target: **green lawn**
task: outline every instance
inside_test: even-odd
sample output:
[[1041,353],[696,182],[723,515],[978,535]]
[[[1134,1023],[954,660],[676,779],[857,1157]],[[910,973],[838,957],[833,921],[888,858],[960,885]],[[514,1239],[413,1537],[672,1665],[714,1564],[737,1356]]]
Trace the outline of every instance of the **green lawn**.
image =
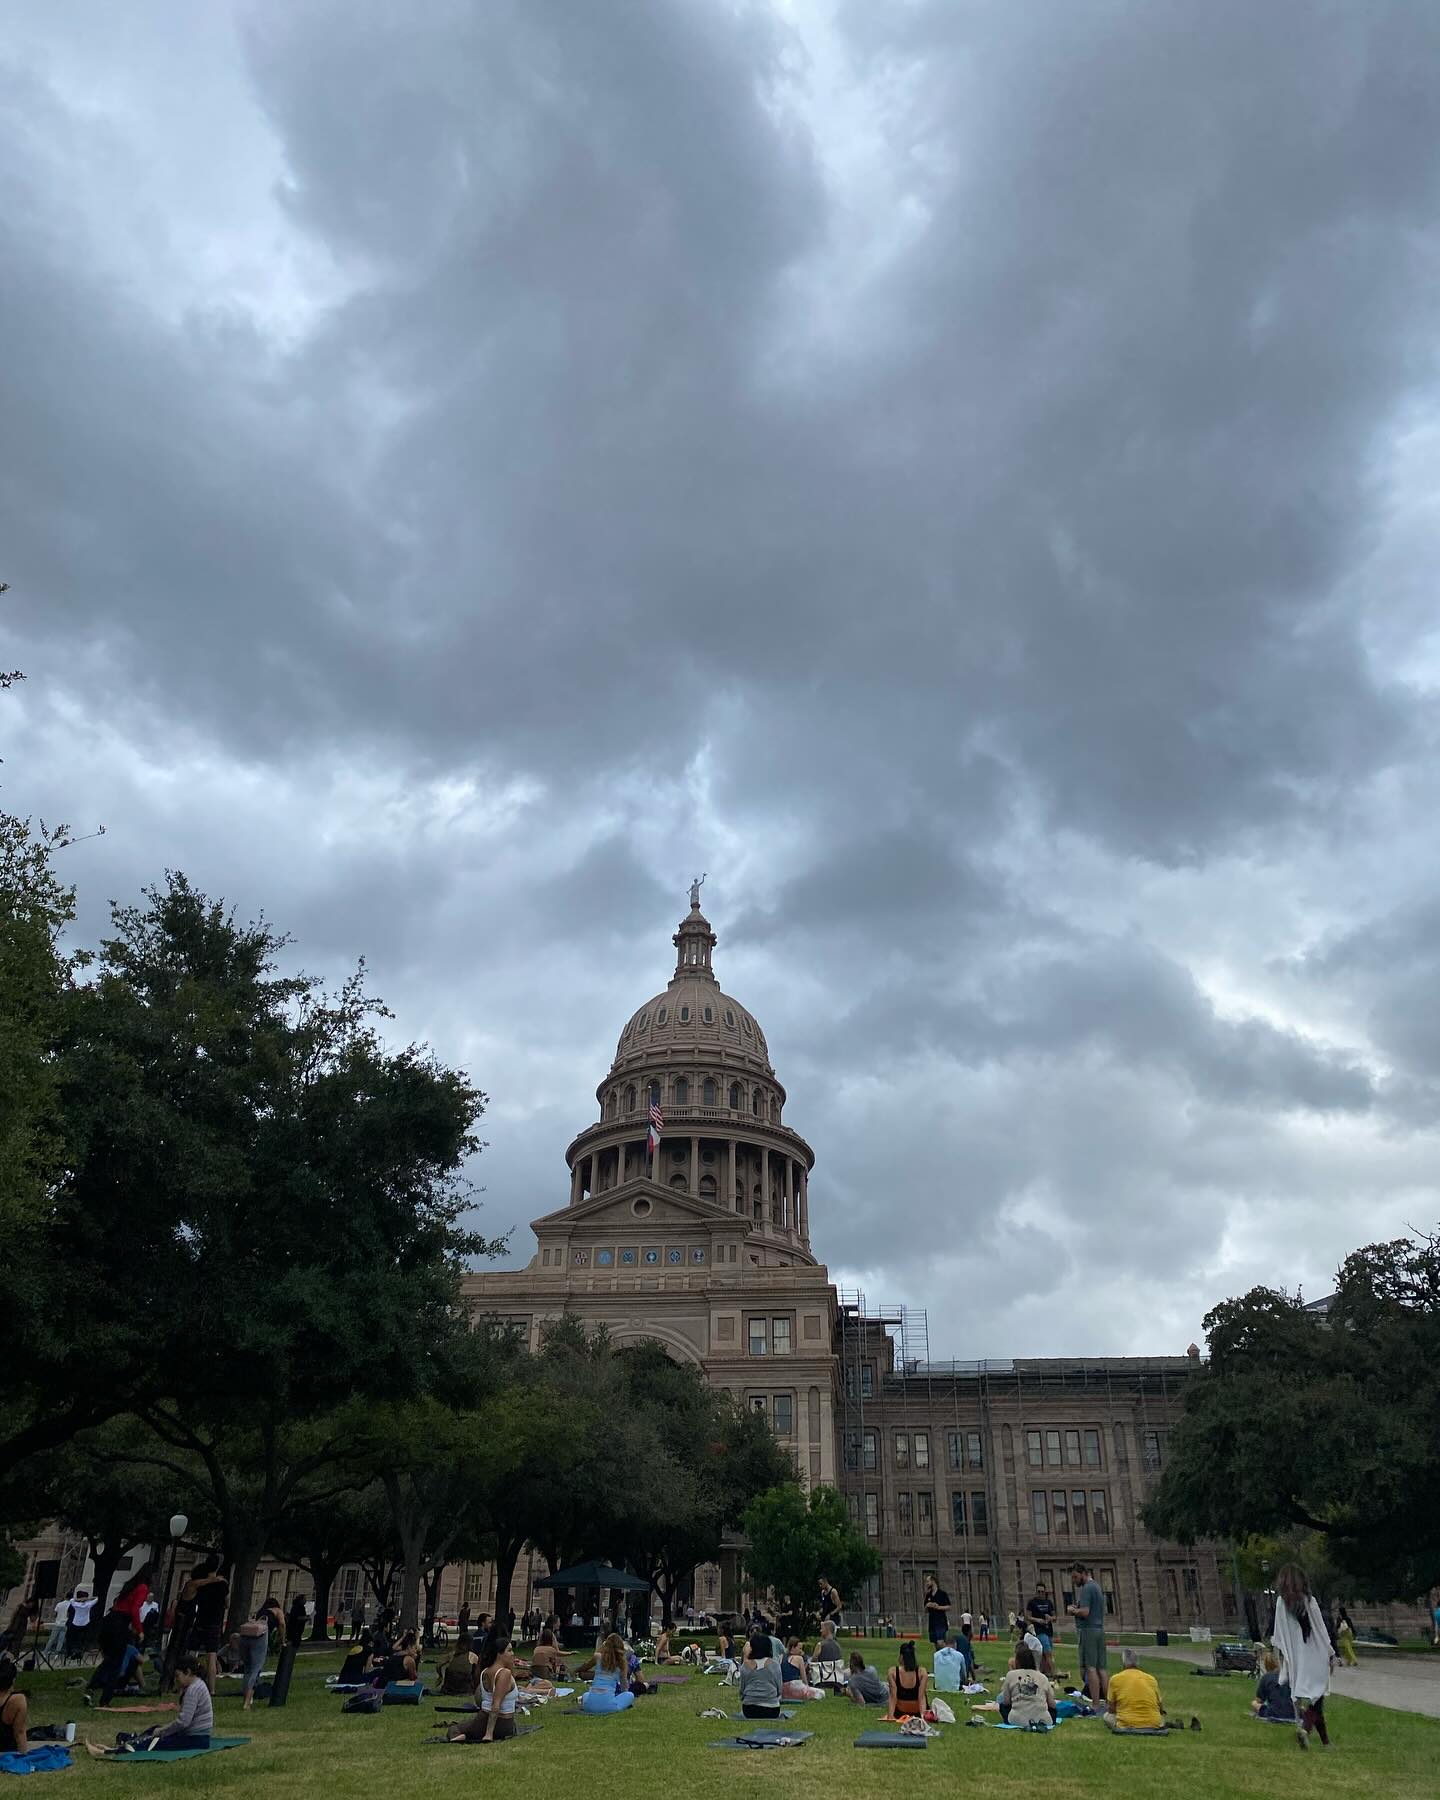
[[[706,1797],[738,1783],[748,1791],[780,1784],[787,1795],[833,1800],[839,1794],[953,1793],[957,1779],[996,1795],[1028,1800],[1038,1789],[1054,1800],[1081,1796],[1201,1800],[1288,1800],[1376,1792],[1392,1800],[1433,1800],[1440,1761],[1440,1722],[1333,1697],[1326,1705],[1336,1748],[1300,1753],[1289,1730],[1251,1723],[1246,1715],[1252,1689],[1248,1679],[1202,1680],[1174,1661],[1151,1661],[1172,1716],[1199,1714],[1203,1729],[1159,1739],[1115,1739],[1096,1721],[1071,1721],[1049,1736],[966,1729],[964,1699],[955,1703],[959,1722],[921,1752],[859,1752],[851,1747],[859,1728],[878,1721],[839,1698],[797,1707],[796,1721],[819,1735],[796,1750],[726,1754],[705,1748],[708,1740],[737,1729],[696,1717],[703,1707],[734,1700],[713,1681],[695,1677],[613,1717],[560,1716],[555,1703],[536,1714],[544,1730],[521,1741],[484,1747],[421,1744],[439,1725],[431,1707],[389,1709],[377,1716],[343,1716],[322,1678],[339,1667],[338,1653],[306,1651],[299,1660],[288,1707],[243,1713],[225,1682],[215,1710],[221,1735],[252,1735],[250,1746],[184,1762],[125,1768],[93,1761],[79,1748],[68,1782],[174,1794],[265,1794],[268,1800],[309,1800],[324,1796],[454,1795],[458,1783],[482,1784],[488,1793],[544,1800],[649,1800],[649,1796]],[[76,1716],[81,1736],[109,1734],[135,1720],[86,1713],[63,1673],[23,1677],[37,1722]],[[883,1672],[896,1646],[874,1640],[863,1651]]]

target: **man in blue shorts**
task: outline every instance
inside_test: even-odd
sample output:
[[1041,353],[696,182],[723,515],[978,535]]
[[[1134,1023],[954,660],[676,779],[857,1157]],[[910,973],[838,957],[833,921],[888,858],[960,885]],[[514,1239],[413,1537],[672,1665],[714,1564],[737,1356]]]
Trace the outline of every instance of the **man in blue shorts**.
[[1027,1620],[1040,1642],[1042,1650],[1041,1672],[1052,1679],[1055,1674],[1053,1647],[1055,1620],[1055,1602],[1049,1597],[1047,1585],[1039,1580],[1025,1610]]
[[1092,1703],[1098,1707],[1108,1690],[1108,1680],[1105,1635],[1105,1600],[1103,1592],[1085,1564],[1077,1563],[1071,1569],[1073,1600],[1065,1609],[1076,1621],[1078,1651],[1083,1680]]

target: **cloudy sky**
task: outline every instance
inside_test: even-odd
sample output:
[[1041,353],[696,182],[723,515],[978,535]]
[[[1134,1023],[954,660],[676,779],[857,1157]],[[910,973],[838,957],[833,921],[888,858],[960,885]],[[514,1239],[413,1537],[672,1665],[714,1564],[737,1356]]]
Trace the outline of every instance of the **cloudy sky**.
[[398,1019],[489,1090],[482,1226],[517,1227],[566,1198],[564,1157],[629,1012],[665,982],[689,877],[704,869],[722,982],[763,1020],[794,1125],[816,1146],[812,1231],[838,1281],[927,1309],[935,1356],[1183,1350],[1213,1300],[1263,1280],[1318,1293],[1348,1247],[1434,1220],[1440,1090],[1436,369],[1440,167],[1433,108],[1440,7],[1382,0],[1024,0],[259,0],[8,1],[0,50],[0,559],[4,663],[30,675],[4,713],[5,803],[107,834],[69,853],[89,932],[167,866],[292,930],[304,965],[336,980],[363,953]]

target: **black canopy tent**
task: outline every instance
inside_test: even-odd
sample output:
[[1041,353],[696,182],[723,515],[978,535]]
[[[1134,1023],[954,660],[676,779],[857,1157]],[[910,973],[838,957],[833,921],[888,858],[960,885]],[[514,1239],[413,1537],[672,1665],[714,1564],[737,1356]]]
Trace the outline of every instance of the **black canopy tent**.
[[[534,1587],[571,1591],[596,1590],[649,1591],[653,1584],[647,1579],[596,1561],[589,1561],[560,1570],[533,1583]],[[561,1639],[568,1649],[593,1643],[594,1628],[586,1624],[579,1627],[570,1627],[561,1619]]]

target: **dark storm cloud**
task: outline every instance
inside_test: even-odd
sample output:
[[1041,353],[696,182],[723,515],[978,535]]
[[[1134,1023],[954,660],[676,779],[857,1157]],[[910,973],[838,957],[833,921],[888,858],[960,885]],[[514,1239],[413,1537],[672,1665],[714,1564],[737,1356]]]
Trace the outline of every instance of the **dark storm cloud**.
[[[1104,1265],[1112,1349],[1138,1321],[1189,1337],[1218,1286],[1261,1276],[1302,1203],[1324,1214],[1304,1253],[1322,1262],[1409,1212],[1432,1146],[1434,921],[1425,581],[1434,551],[1394,472],[1433,415],[1438,148],[1429,121],[1440,12],[1401,4],[800,5],[499,3],[257,5],[86,16],[27,0],[0,51],[2,577],[31,686],[6,754],[9,799],[111,828],[87,867],[120,898],[169,863],[297,933],[296,957],[332,977],[365,953],[405,1035],[427,1034],[493,1092],[485,1220],[531,1217],[563,1198],[562,1144],[587,1118],[619,1025],[666,978],[685,881],[707,868],[721,979],[762,1017],[796,1126],[817,1144],[817,1246],[850,1272],[939,1293],[981,1249],[1006,1276],[967,1312],[968,1344],[1004,1354],[1023,1292],[1027,1349],[1075,1347],[1074,1270]],[[899,1194],[915,1241],[877,1247],[873,1221]],[[1017,1236],[1043,1266],[1019,1275]]]

